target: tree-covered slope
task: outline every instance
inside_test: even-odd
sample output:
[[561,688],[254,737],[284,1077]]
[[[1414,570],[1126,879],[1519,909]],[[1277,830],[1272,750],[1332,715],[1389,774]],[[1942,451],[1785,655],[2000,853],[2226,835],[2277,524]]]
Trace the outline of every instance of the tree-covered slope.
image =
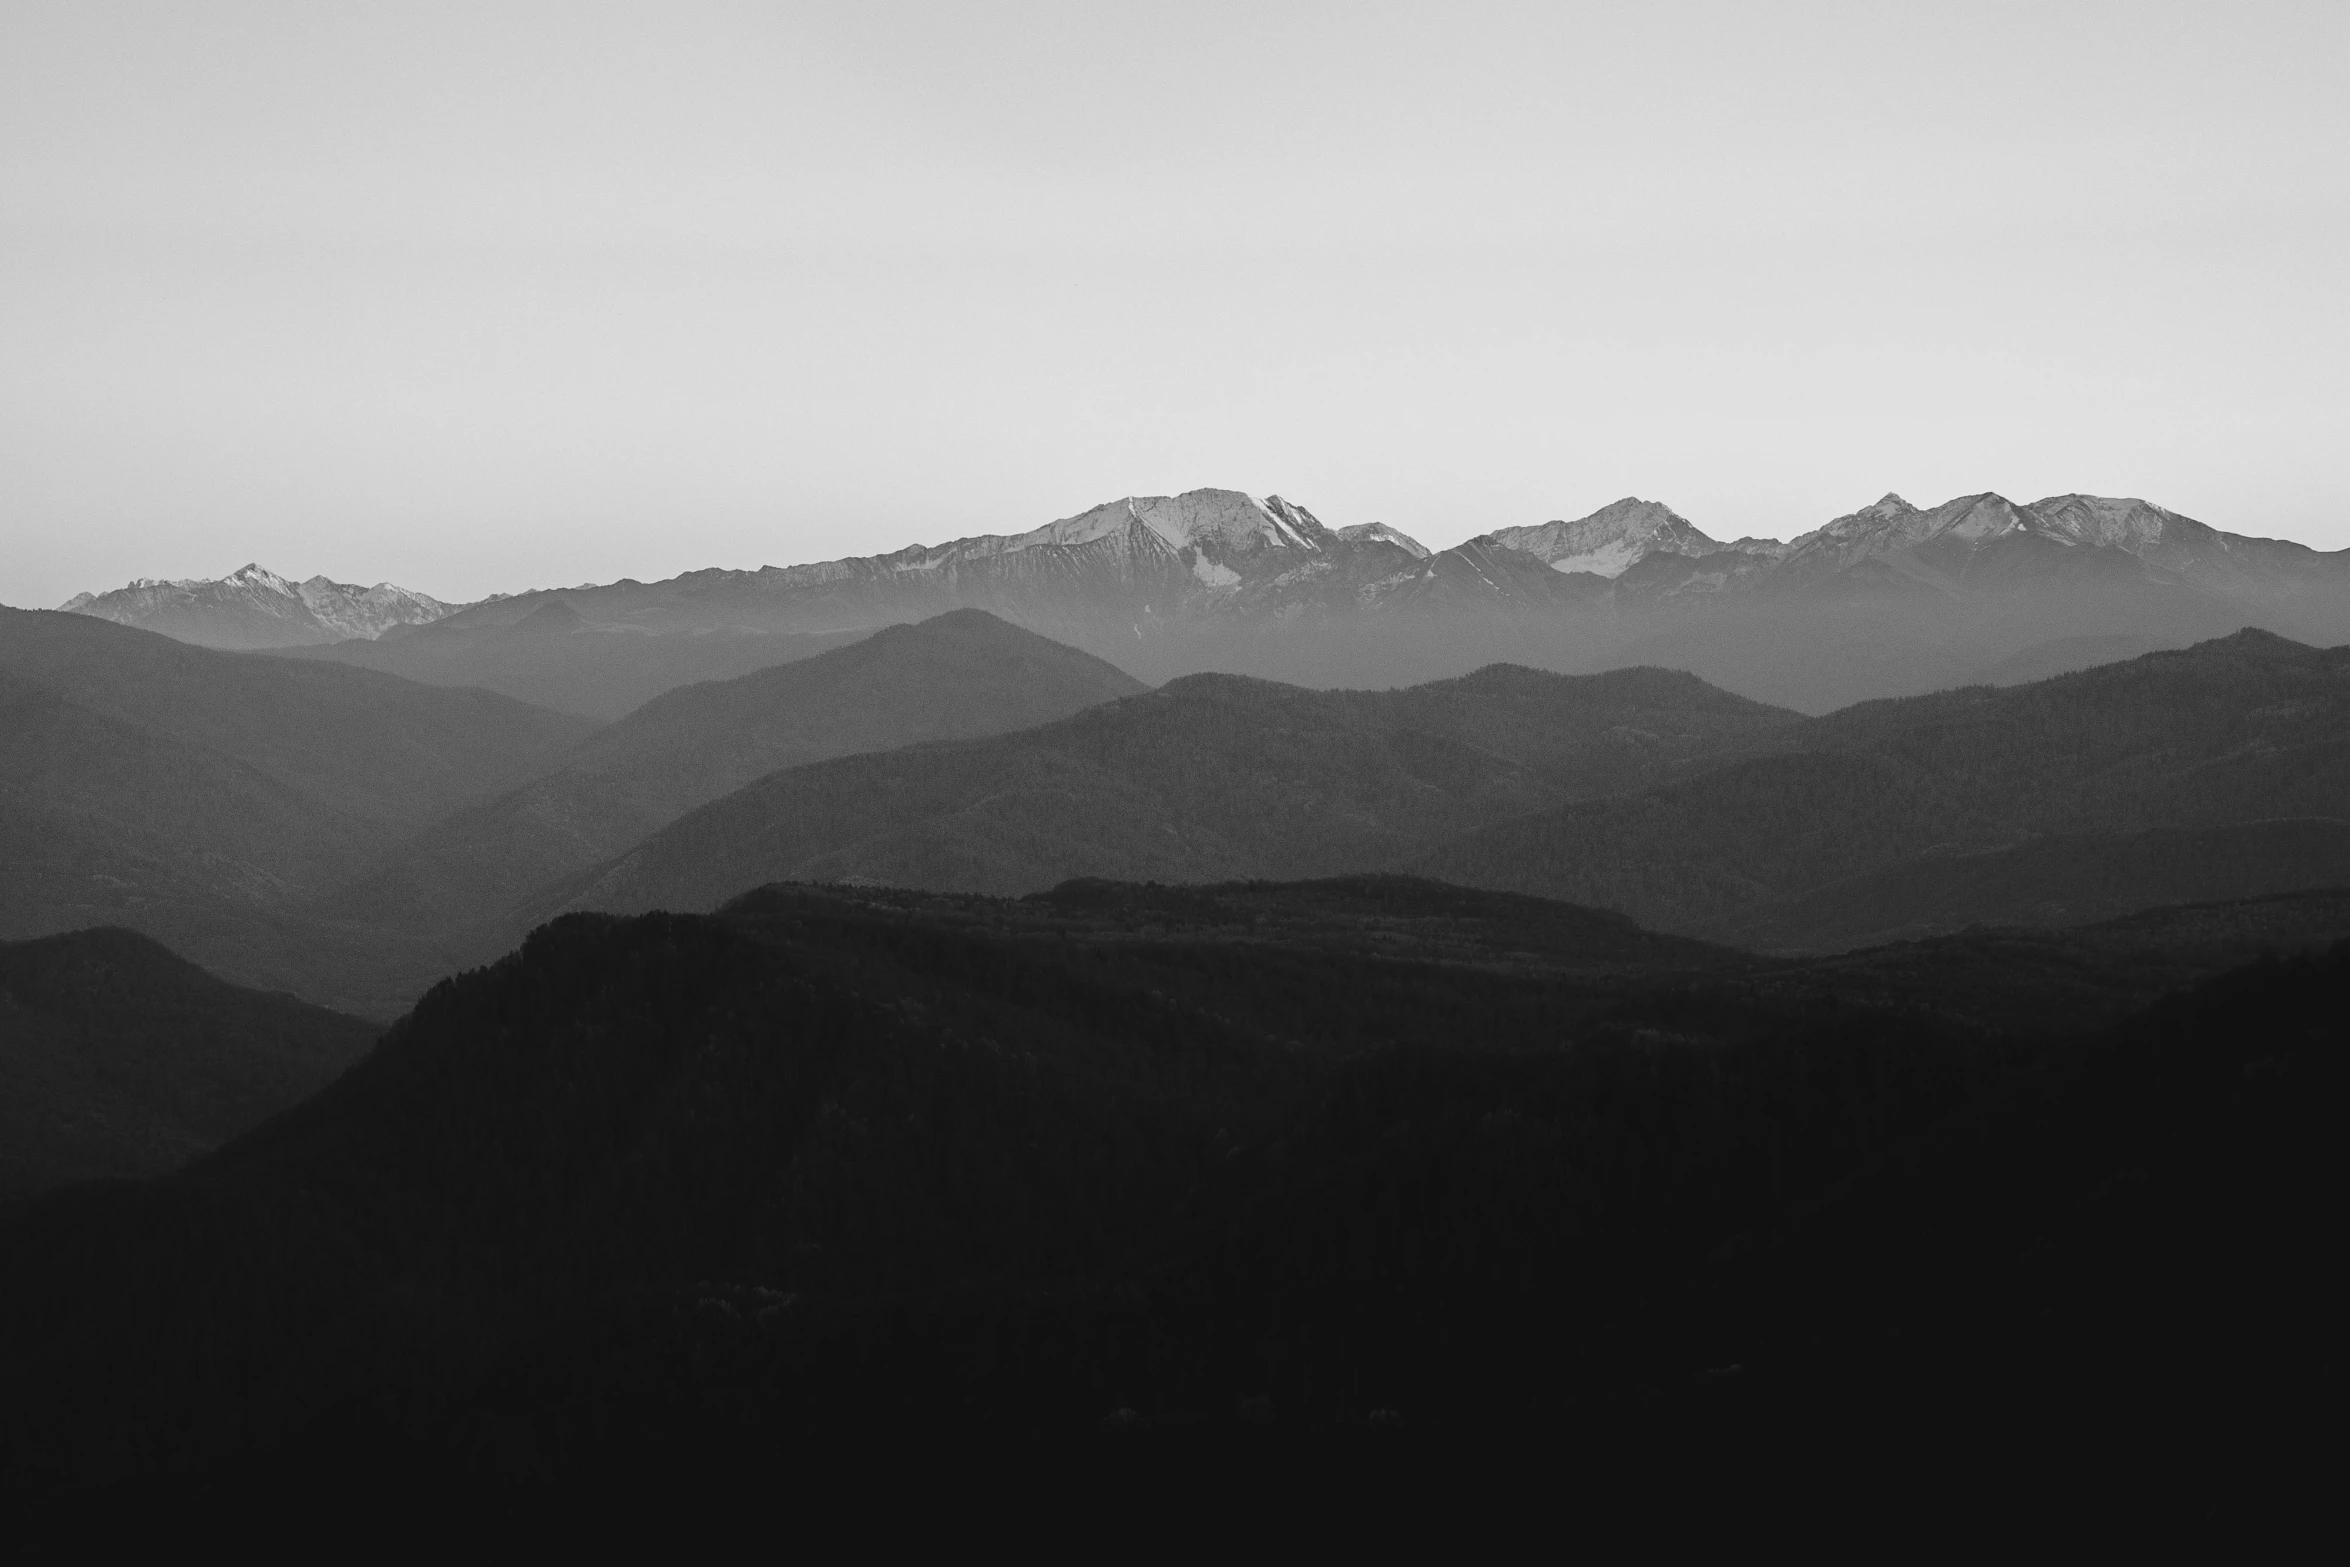
[[225,984],[143,936],[119,929],[95,929],[0,945],[0,1197],[14,1197],[85,1178],[159,1175],[237,1135],[322,1087],[366,1051],[380,1031],[375,1025],[293,999]]
[[169,1181],[58,1194],[0,1228],[0,1404],[20,1473],[98,1477],[241,1459],[258,1485],[344,1471],[445,1482],[471,1465],[526,1476],[750,1475],[838,1441],[1093,1442],[1136,1431],[1222,1444],[1276,1426],[1309,1443],[1407,1422],[1434,1450],[1769,1432],[1776,1442],[1857,1422],[1879,1440],[1980,1442],[2004,1421],[2092,1420],[2093,1441],[2243,1441],[2298,1396],[2336,1300],[2301,1261],[2340,1154],[2318,1125],[2341,1074],[2331,1021],[2350,949],[2277,961],[2144,1011],[2150,1000],[2240,960],[2242,936],[2302,950],[2343,930],[2341,899],[2055,936],[1948,939],[1821,963],[1776,963],[1646,935],[1616,918],[1424,884],[1380,880],[1181,889],[1081,885],[1023,901],[775,887],[712,916],[567,917],[499,964],[443,984],[333,1088]]
[[[1933,854],[1978,853],[2028,845],[2039,837],[2215,827],[2279,818],[2339,818],[2350,795],[2350,649],[2314,650],[2259,631],[2011,688],[1970,687],[1919,697],[1868,703],[1768,735],[1769,754],[1738,759],[1666,787],[1583,802],[1472,833],[1415,862],[1428,875],[1615,907],[1665,929],[1740,932],[1751,940],[1777,941],[1769,912],[1783,902]],[[2230,889],[2269,892],[2306,881]],[[2029,918],[2021,906],[2001,918]]]
[[779,769],[835,756],[1028,728],[1143,689],[1140,683],[1100,659],[1025,631],[980,610],[960,610],[921,623],[888,627],[857,643],[729,680],[688,685],[657,697],[572,751],[561,765],[515,790],[462,811],[394,850],[335,900],[346,913],[419,934],[444,934],[484,926],[503,934],[505,915],[526,892],[611,858],[690,810]]
[[848,880],[937,889],[1021,893],[1080,876],[1191,881],[1342,874],[1384,867],[1449,834],[1593,791],[1675,776],[1708,756],[1786,726],[1792,715],[1720,693],[1689,677],[1650,669],[1574,678],[1497,665],[1457,681],[1395,691],[1318,692],[1231,676],[1198,676],[1049,725],[990,740],[859,756],[778,773],[690,814],[606,866],[530,906],[538,915],[556,908],[709,908],[751,885],[778,879]]
[[316,901],[393,843],[452,811],[545,769],[592,731],[592,724],[478,691],[439,690],[367,672],[207,650],[89,616],[0,611],[0,938],[20,938],[104,924],[137,928],[234,982],[281,988],[375,1016],[394,1016],[442,966],[433,951],[394,931],[356,937]]

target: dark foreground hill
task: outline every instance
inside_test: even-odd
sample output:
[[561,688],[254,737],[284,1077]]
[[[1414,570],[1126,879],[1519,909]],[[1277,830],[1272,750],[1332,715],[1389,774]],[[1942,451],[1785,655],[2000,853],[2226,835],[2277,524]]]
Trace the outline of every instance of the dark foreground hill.
[[381,1030],[356,1018],[222,982],[142,936],[122,929],[98,929],[0,945],[0,1199],[102,1176],[148,1176],[168,1172],[315,1092],[362,1055]]
[[711,909],[750,886],[776,879],[838,880],[1017,895],[1081,876],[1192,881],[1343,874],[1381,868],[1451,835],[1574,798],[1658,782],[1794,722],[1794,715],[1727,694],[1682,673],[1644,668],[1572,677],[1497,664],[1465,678],[1398,690],[1319,692],[1234,676],[1200,675],[1042,727],[992,739],[863,755],[777,773],[693,812],[602,868],[526,908],[535,918],[557,909]]
[[[19,1477],[122,1477],[192,1465],[214,1485],[395,1484],[418,1500],[475,1473],[641,1487],[683,1480],[773,1488],[828,1453],[973,1466],[1033,1444],[1285,1448],[1392,1442],[1415,1454],[1562,1454],[1577,1486],[1629,1469],[1688,1485],[1787,1465],[1853,1499],[1947,1479],[1981,1506],[2001,1494],[1968,1460],[1993,1452],[2085,1504],[2117,1473],[2147,1506],[2247,1509],[2338,1390],[2339,1284],[2323,1261],[2341,1177],[2339,1012],[2350,946],[2308,951],[2350,919],[2350,898],[2314,896],[2061,935],[1961,937],[1816,963],[1774,963],[1644,934],[1617,918],[1403,881],[1168,890],[1085,884],[1024,901],[770,888],[716,916],[566,917],[496,966],[443,984],[329,1091],[171,1180],[59,1193],[0,1231],[0,1421]],[[2301,952],[2208,979],[2262,944]]]
[[[2147,901],[2280,891],[2312,884],[2305,865],[2249,824],[2316,817],[2296,841],[2315,851],[2350,803],[2350,648],[2314,649],[2262,632],[2249,632],[2012,688],[1975,687],[1860,705],[1765,736],[1769,750],[1661,788],[1588,801],[1479,831],[1430,851],[1415,868],[1446,879],[1614,907],[1656,927],[1768,945],[1800,945],[1841,931],[1854,938],[1970,922],[2035,923],[2069,880],[2087,918]],[[2191,835],[2095,850],[2089,841],[2239,828],[2239,855],[2163,858],[2159,846],[2185,847]],[[1953,876],[1975,877],[1962,895]]]
[[478,925],[495,932],[489,956],[512,940],[503,917],[522,896],[552,879],[576,874],[620,853],[688,811],[776,770],[843,755],[1029,728],[1144,689],[1140,683],[1098,658],[1028,632],[979,610],[958,610],[918,624],[887,627],[856,643],[737,678],[689,685],[656,698],[580,745],[558,767],[517,789],[455,815],[397,849],[332,901],[338,912],[445,942]]
[[2135,911],[2319,888],[2350,886],[2350,819],[2292,818],[2209,827],[2159,828],[2130,833],[2052,835],[2001,850],[1930,853],[1751,912],[1718,928],[1722,938],[1744,945],[1786,951],[1831,951],[1993,925],[2071,926],[2115,918]]

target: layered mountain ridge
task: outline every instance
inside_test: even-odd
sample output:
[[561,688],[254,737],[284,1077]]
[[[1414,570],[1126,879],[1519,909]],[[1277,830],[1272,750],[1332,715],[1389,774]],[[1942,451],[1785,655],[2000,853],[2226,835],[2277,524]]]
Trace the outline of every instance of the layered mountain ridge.
[[878,555],[521,592],[456,608],[398,589],[287,582],[252,566],[220,583],[144,583],[67,606],[195,640],[361,664],[437,684],[479,684],[534,702],[608,719],[680,683],[739,675],[883,626],[976,607],[1114,662],[1148,682],[1215,670],[1328,688],[1416,684],[1504,660],[1571,673],[1642,664],[1678,665],[1753,698],[1811,711],[1966,682],[2047,642],[2088,637],[2176,645],[2253,625],[2320,646],[2350,637],[2350,553],[2228,533],[2139,498],[2063,494],[2024,505],[1989,491],[1922,508],[1893,493],[1792,540],[1717,539],[1661,502],[1626,496],[1583,517],[1492,530],[1438,551],[1383,523],[1332,528],[1293,500],[1204,488],[1173,496],[1127,496],[1021,533],[962,536]]

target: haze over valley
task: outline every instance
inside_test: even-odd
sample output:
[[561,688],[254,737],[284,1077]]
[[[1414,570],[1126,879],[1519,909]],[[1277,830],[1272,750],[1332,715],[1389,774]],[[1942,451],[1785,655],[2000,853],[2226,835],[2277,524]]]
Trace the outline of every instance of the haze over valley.
[[939,4],[22,0],[0,7],[0,1497],[15,1555],[90,1554],[116,1533],[468,1544],[509,1518],[542,1550],[640,1510],[665,1544],[742,1515],[753,1546],[934,1532],[968,1552],[996,1507],[1114,1548],[1181,1530],[1397,1542],[1415,1509],[1580,1552],[1853,1532],[1881,1557],[2059,1536],[2260,1560],[2334,1522],[2350,1099],[2350,322],[2339,277],[2350,246],[2350,7],[2199,0],[2006,4]]
[[217,582],[140,583],[63,606],[217,647],[275,647],[442,684],[470,684],[606,719],[675,684],[747,672],[875,627],[973,606],[1109,659],[1146,681],[1216,669],[1326,688],[1410,685],[1505,660],[1573,673],[1642,663],[1687,668],[1734,692],[1815,713],[1862,699],[2060,669],[2254,626],[2323,645],[2350,637],[2350,553],[2221,531],[2143,500],[2061,495],[2023,506],[1983,493],[1920,510],[1894,494],[1789,540],[1717,540],[1660,503],[1627,497],[1578,520],[1499,528],[1439,552],[1378,523],[1333,528],[1282,497],[1204,490],[1114,501],[1028,531],[799,566],[701,570],[668,580],[537,589],[456,607],[379,583],[373,620],[344,611],[354,590],[292,584],[252,566]]

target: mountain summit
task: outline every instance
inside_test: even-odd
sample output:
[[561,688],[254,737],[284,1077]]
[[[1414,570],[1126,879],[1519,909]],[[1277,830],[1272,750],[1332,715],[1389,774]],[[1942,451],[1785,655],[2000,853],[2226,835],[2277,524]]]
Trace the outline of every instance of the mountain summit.
[[1691,556],[1706,556],[1728,548],[1661,503],[1626,497],[1577,520],[1501,529],[1482,536],[1480,542],[1533,555],[1558,572],[1586,572],[1614,579],[1651,553],[1661,551]]

